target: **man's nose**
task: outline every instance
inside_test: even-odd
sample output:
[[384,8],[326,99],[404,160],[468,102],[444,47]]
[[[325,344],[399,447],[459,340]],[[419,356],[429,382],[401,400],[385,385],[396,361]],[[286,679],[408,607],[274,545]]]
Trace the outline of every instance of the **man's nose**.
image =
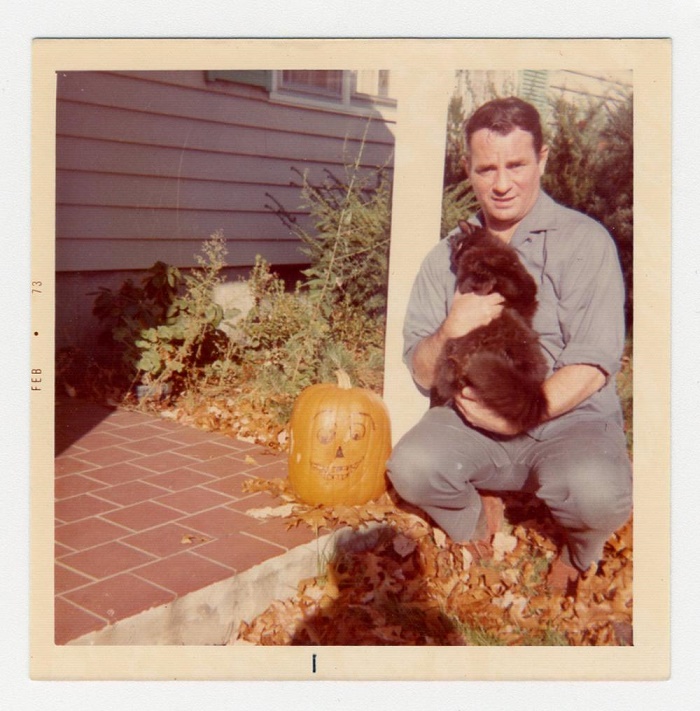
[[493,186],[493,190],[499,193],[504,193],[508,191],[511,186],[511,180],[507,170],[503,169],[498,169],[495,174]]

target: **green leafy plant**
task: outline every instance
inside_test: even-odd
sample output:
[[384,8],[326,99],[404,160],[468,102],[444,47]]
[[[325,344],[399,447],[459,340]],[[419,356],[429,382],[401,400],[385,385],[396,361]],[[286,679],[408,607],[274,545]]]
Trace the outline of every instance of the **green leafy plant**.
[[142,352],[136,341],[143,331],[156,327],[163,322],[182,282],[182,275],[177,268],[158,261],[149,269],[139,285],[135,284],[132,279],[127,279],[116,292],[106,287],[101,287],[90,295],[96,296],[93,306],[93,314],[103,323],[103,330],[99,337],[99,351],[102,355],[102,360],[111,365],[117,365],[121,361],[122,373],[129,379],[135,377],[138,370],[138,364],[142,357]]
[[478,202],[470,185],[464,181],[445,188],[443,194],[440,238],[442,239],[446,237],[448,233],[456,228],[459,220],[467,219],[476,213],[479,208]]
[[294,401],[304,388],[316,383],[334,382],[337,369],[345,370],[356,385],[380,391],[382,386],[390,233],[390,185],[385,169],[360,170],[359,158],[346,168],[345,178],[341,180],[328,171],[322,184],[313,185],[305,174],[293,168],[299,178],[304,211],[310,215],[315,229],[302,228],[293,214],[270,195],[276,207],[270,207],[300,240],[309,263],[295,287],[291,290],[259,255],[247,281],[254,307],[237,324],[238,337],[227,345],[225,354],[206,367],[208,391],[235,392],[239,406],[266,419],[271,430],[288,421]]
[[545,190],[561,203],[579,210],[589,207],[596,188],[597,143],[603,127],[599,103],[592,103],[582,106],[559,97],[552,107],[553,125],[550,129],[548,162],[542,183]]
[[323,184],[314,187],[308,180],[306,175],[302,175],[302,198],[313,219],[316,230],[310,233],[296,226],[292,229],[302,242],[302,250],[308,257],[311,265],[302,272],[306,278],[302,289],[330,325],[344,340],[355,339],[369,340],[372,345],[382,344],[386,313],[390,235],[390,185],[385,172],[381,169],[372,174],[361,175],[357,164],[349,169],[344,181],[329,172]]
[[172,299],[166,311],[163,322],[140,331],[135,343],[141,354],[136,366],[143,384],[173,382],[179,375],[181,380],[191,383],[196,376],[198,368],[216,358],[225,340],[225,335],[217,329],[224,316],[223,308],[212,299],[215,286],[223,281],[221,271],[225,265],[226,248],[223,233],[219,231],[203,244],[202,254],[195,257],[199,266],[183,277],[183,292]]
[[312,382],[319,367],[325,342],[329,335],[329,324],[316,313],[313,304],[301,294],[299,284],[292,293],[286,290],[283,280],[271,271],[269,264],[258,255],[248,283],[254,299],[254,306],[240,325],[242,335],[235,350],[235,357],[240,360],[244,378],[264,394],[269,390],[295,395],[299,390]]
[[255,411],[264,411],[267,417],[278,424],[286,423],[290,417],[293,403],[303,389],[312,384],[335,380],[335,370],[345,369],[355,382],[367,387],[381,385],[383,353],[376,351],[365,357],[354,351],[355,346],[344,343],[333,330],[331,324],[299,283],[293,291],[287,290],[282,279],[272,271],[265,260],[258,256],[248,283],[255,304],[239,325],[240,336],[228,345],[225,357],[211,365],[208,372],[213,376],[216,369],[229,368],[227,377],[209,379],[210,388],[221,388],[227,382],[239,390],[239,401],[246,401]]
[[120,355],[124,377],[132,382],[140,382],[146,385],[161,384],[181,385],[196,376],[197,368],[212,358],[224,341],[224,336],[217,328],[224,315],[221,307],[212,300],[213,287],[220,282],[226,249],[222,233],[217,232],[203,246],[203,255],[196,256],[199,267],[184,275],[175,267],[159,262],[150,268],[139,287],[129,278],[116,292],[103,287],[99,289],[92,311],[104,324],[103,340],[110,341]]
[[[382,367],[387,303],[391,208],[391,185],[387,170],[383,167],[370,170],[360,168],[361,150],[355,161],[347,165],[342,180],[328,170],[321,184],[312,184],[307,175],[293,169],[299,178],[302,197],[301,209],[310,215],[315,229],[309,230],[299,224],[293,215],[277,201],[274,211],[302,243],[302,251],[308,256],[309,266],[302,272],[305,279],[298,285],[297,296],[308,300],[312,307],[309,317],[313,323],[323,322],[330,357],[318,360],[318,372],[334,372],[339,365],[333,361],[334,370],[325,366],[331,360],[343,359],[343,367],[353,375],[371,361],[372,371]],[[294,381],[304,364],[301,359],[293,371]],[[367,385],[361,374],[360,383]]]

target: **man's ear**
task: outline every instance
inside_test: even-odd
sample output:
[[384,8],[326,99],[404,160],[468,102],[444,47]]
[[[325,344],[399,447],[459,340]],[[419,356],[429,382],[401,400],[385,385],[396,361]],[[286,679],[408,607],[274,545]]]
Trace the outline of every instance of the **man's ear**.
[[538,161],[539,169],[539,173],[541,177],[544,173],[549,153],[549,148],[546,144],[541,147]]
[[464,171],[465,172],[465,176],[468,177],[470,168],[470,162],[468,157],[463,155],[460,159],[459,161],[460,165]]

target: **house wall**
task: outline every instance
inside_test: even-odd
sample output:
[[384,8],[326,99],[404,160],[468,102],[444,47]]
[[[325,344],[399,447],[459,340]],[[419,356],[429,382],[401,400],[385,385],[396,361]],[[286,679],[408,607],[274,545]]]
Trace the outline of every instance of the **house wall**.
[[605,100],[613,102],[618,101],[633,89],[633,78],[631,70],[604,71],[592,71],[588,73],[579,71],[567,70],[549,71],[548,84],[550,97],[557,97],[562,95],[569,100],[586,102],[592,100]]
[[588,72],[569,70],[504,70],[478,71],[464,70],[457,73],[455,87],[455,95],[462,96],[466,117],[483,103],[493,98],[494,92],[501,96],[517,95],[534,104],[540,112],[545,123],[550,122],[552,117],[552,104],[558,98],[563,96],[567,100],[585,106],[588,102],[605,100],[612,102],[618,101],[633,89],[633,78],[631,70],[592,71]]
[[273,102],[264,87],[207,80],[205,71],[147,72],[113,72],[69,72],[57,74],[56,173],[57,348],[90,332],[94,324],[82,324],[90,316],[85,294],[101,285],[113,287],[159,260],[181,267],[192,267],[205,239],[222,229],[228,245],[227,263],[236,271],[246,270],[260,253],[272,266],[304,263],[299,241],[273,212],[278,202],[293,214],[300,225],[312,230],[308,215],[300,206],[299,178],[291,168],[307,172],[312,183],[320,183],[328,171],[342,178],[345,166],[361,153],[359,164],[364,171],[393,162],[393,123],[375,112],[369,124],[367,116]]

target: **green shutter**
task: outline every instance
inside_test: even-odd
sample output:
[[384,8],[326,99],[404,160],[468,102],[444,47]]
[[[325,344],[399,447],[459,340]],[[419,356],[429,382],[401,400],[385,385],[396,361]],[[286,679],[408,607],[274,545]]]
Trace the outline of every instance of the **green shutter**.
[[520,89],[519,94],[521,98],[535,105],[541,113],[544,113],[547,107],[548,70],[523,70],[520,74]]
[[272,85],[272,72],[269,70],[243,70],[239,71],[223,70],[218,71],[206,71],[206,77],[207,81],[224,81],[234,83],[238,83],[262,87],[267,91],[271,91]]

